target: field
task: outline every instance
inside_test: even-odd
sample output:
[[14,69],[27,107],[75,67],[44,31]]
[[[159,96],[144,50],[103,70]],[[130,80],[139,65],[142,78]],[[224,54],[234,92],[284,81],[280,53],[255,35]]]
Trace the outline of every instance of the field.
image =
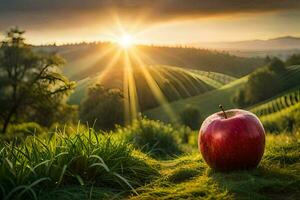
[[[217,89],[230,82],[236,80],[234,77],[220,73],[195,70],[189,70],[179,67],[160,65],[150,65],[146,67],[149,73],[157,84],[161,91],[169,102],[190,97],[204,93],[214,89]],[[101,74],[91,78],[89,77],[85,79],[78,81],[77,86],[74,92],[70,97],[69,102],[73,104],[80,104],[86,94],[89,87],[96,83],[101,83],[108,87],[114,87],[123,89],[123,72],[119,69],[111,69],[106,76],[110,79],[101,79]],[[152,102],[155,102],[154,96],[148,96],[151,95],[151,91],[139,67],[135,67],[133,70],[133,75],[139,100],[147,108],[150,107],[157,106],[157,103],[150,103],[146,104],[145,102],[152,98]]]
[[[247,77],[243,77],[221,87],[203,94],[173,102],[169,104],[176,114],[179,115],[181,111],[188,107],[194,107],[198,109],[202,117],[205,117],[219,110],[219,104],[221,104],[227,109],[235,108],[236,106],[232,101],[233,93],[238,89],[247,81]],[[169,117],[162,107],[159,107],[149,110],[144,113],[147,116],[152,119],[158,119],[166,122],[170,122],[173,120],[170,115]]]
[[300,89],[297,87],[296,89],[292,89],[291,91],[286,92],[271,99],[269,99],[265,102],[262,102],[257,105],[252,106],[252,109],[250,106],[249,110],[254,113],[258,116],[263,116],[272,114],[288,108],[290,107],[298,104],[300,100]]
[[[248,171],[239,171],[228,173],[215,172],[206,165],[197,150],[197,133],[189,132],[189,144],[182,143],[178,137],[184,129],[176,129],[158,122],[144,120],[126,128],[120,128],[110,136],[97,133],[79,126],[76,130],[66,129],[62,132],[41,135],[37,137],[30,137],[22,144],[16,147],[14,142],[7,144],[1,144],[0,159],[1,165],[0,169],[1,189],[0,193],[4,199],[120,199],[126,198],[131,199],[240,199],[300,199],[300,156],[298,151],[300,147],[300,133],[291,134],[267,135],[266,150],[262,161],[258,168]],[[156,145],[163,145],[146,149],[139,143],[133,142],[133,146],[126,142],[126,138],[134,136],[136,134],[149,139],[156,136]],[[174,144],[181,148],[180,152],[169,147]],[[168,151],[170,156],[164,157],[162,153]],[[162,142],[172,142],[166,145]]]
[[[300,70],[300,66],[291,66],[287,67],[287,71],[281,74],[280,80],[282,81],[285,88],[291,88],[276,96],[271,98],[245,109],[249,110],[260,116],[261,120],[264,121],[271,120],[275,121],[279,119],[278,116],[281,116],[299,108],[299,87],[296,85],[299,85]],[[238,106],[233,103],[232,99],[235,94],[235,92],[245,84],[247,80],[247,76],[237,79],[228,79],[232,81],[224,85],[206,93],[176,101],[169,104],[170,106],[175,112],[177,116],[187,107],[193,107],[198,109],[201,114],[203,118],[206,117],[212,113],[219,111],[218,105],[221,104],[227,109],[235,108]],[[152,119],[158,119],[166,122],[170,122],[174,119],[170,116],[169,117],[162,106],[153,109],[147,110],[144,114]],[[227,77],[224,74],[223,77]]]

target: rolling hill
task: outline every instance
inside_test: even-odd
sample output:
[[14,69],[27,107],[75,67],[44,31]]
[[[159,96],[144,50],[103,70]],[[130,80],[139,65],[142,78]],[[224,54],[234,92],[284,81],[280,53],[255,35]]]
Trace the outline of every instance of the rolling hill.
[[297,87],[290,90],[284,92],[272,98],[253,106],[247,109],[259,116],[261,121],[264,125],[266,129],[274,131],[292,131],[296,127],[298,123],[296,119],[300,109],[300,89],[299,84]]
[[[300,84],[300,66],[290,66],[281,76],[281,80],[283,83],[284,87],[288,89],[282,93],[248,108],[245,108],[255,113],[261,117],[263,121],[271,118],[275,120],[276,116],[282,115],[282,114],[294,109],[299,108],[299,99],[298,92]],[[169,104],[169,107],[173,110],[177,117],[178,117],[183,110],[188,107],[193,107],[198,109],[202,117],[204,118],[213,113],[219,111],[218,105],[221,104],[227,109],[239,107],[233,103],[232,98],[237,90],[245,84],[247,80],[247,76],[241,78],[231,82],[221,87],[203,94],[181,100],[175,101]],[[152,119],[158,119],[167,122],[173,121],[172,116],[168,116],[168,115],[165,111],[163,106],[161,106],[156,108],[148,110],[144,114]]]
[[[263,58],[247,58],[234,56],[222,51],[213,51],[205,49],[194,48],[176,47],[150,46],[138,45],[134,48],[136,48],[140,58],[147,65],[161,65],[180,66],[187,69],[218,72],[224,74],[224,73],[235,77],[240,77],[249,73],[256,69],[258,67],[262,66],[265,62]],[[37,50],[52,52],[56,52],[66,59],[66,66],[62,69],[66,76],[72,80],[78,81],[89,77],[91,78],[105,69],[109,65],[111,65],[112,60],[115,60],[114,66],[120,66],[124,64],[123,58],[124,52],[117,44],[109,43],[89,43],[73,44],[57,46],[53,45],[45,46],[38,46],[34,48]]]
[[300,88],[298,87],[296,87],[296,88],[289,91],[285,92],[284,93],[260,103],[249,108],[247,109],[254,113],[258,116],[265,116],[270,115],[283,110],[291,107],[300,103]]
[[[232,101],[233,94],[247,81],[247,76],[241,78],[227,84],[215,90],[209,91],[209,92],[192,97],[176,101],[170,103],[169,106],[174,112],[178,117],[183,110],[188,107],[194,107],[198,109],[202,117],[206,117],[212,113],[219,111],[219,104],[222,104],[226,109],[235,108],[236,106]],[[161,120],[165,122],[171,122],[175,120],[170,116],[166,113],[162,106],[150,110],[143,113],[148,117],[152,119],[156,119]]]
[[66,66],[62,69],[64,74],[70,79],[77,82],[77,86],[74,93],[70,97],[69,102],[73,104],[79,104],[84,97],[89,86],[96,83],[100,83],[110,88],[117,88],[124,90],[124,82],[126,82],[126,60],[128,55],[134,73],[133,78],[135,83],[141,111],[143,111],[157,106],[162,102],[158,102],[157,97],[153,96],[153,88],[149,87],[149,82],[140,69],[141,65],[146,66],[148,72],[153,78],[154,84],[157,84],[162,93],[165,97],[165,101],[173,101],[201,94],[214,89],[219,88],[241,76],[253,71],[258,67],[264,64],[264,59],[258,58],[246,58],[233,56],[225,52],[220,52],[194,48],[152,46],[138,45],[134,49],[140,61],[135,60],[132,52],[122,50],[118,45],[111,43],[81,43],[58,46],[52,45],[35,47],[35,51],[42,51],[58,53],[66,60]]
[[[165,96],[166,100],[170,102],[172,101],[186,98],[200,94],[219,88],[232,81],[237,79],[231,76],[213,72],[208,72],[196,70],[189,70],[179,67],[160,65],[150,65],[145,67],[149,73],[150,77],[159,88],[161,93]],[[116,68],[109,71],[106,76],[108,78],[101,78],[101,73],[94,77],[80,80],[77,84],[77,86],[74,92],[71,96],[69,102],[73,104],[79,104],[85,96],[86,93],[89,86],[100,82],[108,87],[115,87],[124,90],[124,72],[121,70]],[[154,94],[153,88],[149,87],[149,83],[140,67],[134,67],[133,70],[134,86],[138,97],[139,105],[142,111],[160,105]]]

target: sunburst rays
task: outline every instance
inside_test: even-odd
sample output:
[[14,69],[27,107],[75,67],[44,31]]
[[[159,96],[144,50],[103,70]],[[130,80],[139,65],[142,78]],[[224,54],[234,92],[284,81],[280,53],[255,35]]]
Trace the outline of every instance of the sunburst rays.
[[152,93],[155,98],[164,109],[169,117],[173,120],[176,120],[176,116],[174,112],[169,105],[167,100],[160,88],[159,86],[148,70],[145,63],[139,57],[137,49],[133,49],[131,52],[131,55],[134,60],[137,64],[140,69]]
[[136,85],[134,76],[134,72],[132,64],[132,62],[129,55],[128,54],[129,51],[124,51],[124,59],[123,57],[124,63],[124,73],[123,84],[125,100],[125,120],[127,123],[138,117],[139,107],[139,103]]
[[[115,43],[119,43],[119,45],[115,44],[105,52],[101,54],[106,55],[112,51],[116,51],[111,57],[109,62],[102,71],[97,81],[101,82],[102,84],[104,79],[112,80],[116,78],[112,76],[118,76],[113,73],[120,74],[122,71],[121,79],[123,93],[124,95],[124,114],[126,124],[130,123],[132,120],[137,119],[141,110],[140,100],[139,97],[136,80],[137,76],[136,70],[140,71],[139,75],[143,76],[143,79],[150,90],[151,94],[156,101],[162,106],[167,114],[170,118],[175,120],[175,114],[169,105],[167,99],[161,89],[159,84],[162,84],[164,80],[157,80],[163,78],[159,76],[159,72],[155,69],[151,74],[146,63],[152,59],[139,50],[139,47],[130,44],[130,49],[126,39],[123,41],[121,37],[125,36],[134,38],[140,33],[136,30],[141,26],[143,19],[142,17],[137,18],[136,22],[131,24],[131,26],[125,31],[124,27],[128,28],[126,24],[121,23],[121,21],[117,15],[114,15],[112,19],[113,19],[116,25],[114,30],[111,31],[110,37]],[[120,46],[120,41],[121,41],[125,44]]]
[[[140,52],[139,51],[138,47],[134,47],[130,49],[124,49],[122,48],[116,49],[116,52],[100,75],[98,81],[102,82],[107,76],[110,76],[110,71],[114,69],[114,67],[122,67],[116,71],[123,71],[122,84],[122,88],[124,96],[124,111],[125,123],[128,124],[133,120],[138,118],[140,110],[139,97],[137,87],[135,71],[140,70],[141,74],[146,82],[154,98],[164,109],[170,119],[176,120],[176,116],[174,112],[168,104],[168,101],[161,89],[159,84],[161,81],[155,80],[163,77],[159,77],[159,72],[154,68],[154,73],[150,73],[147,64],[143,60]],[[152,77],[157,75],[158,77]]]

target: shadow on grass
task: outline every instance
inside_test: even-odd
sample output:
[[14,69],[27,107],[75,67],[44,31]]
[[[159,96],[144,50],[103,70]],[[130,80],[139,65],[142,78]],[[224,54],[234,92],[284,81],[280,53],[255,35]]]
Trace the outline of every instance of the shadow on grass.
[[212,179],[215,182],[222,188],[229,191],[231,193],[238,199],[300,199],[300,180],[298,175],[294,175],[294,171],[287,168],[280,168],[279,166],[275,167],[270,165],[262,165],[256,169],[232,172],[227,173],[215,172],[212,169],[208,174]]
[[121,199],[128,194],[125,192],[121,190],[114,190],[110,188],[93,187],[82,186],[78,186],[75,185],[71,186],[67,186],[61,189],[57,189],[46,191],[43,192],[39,194],[38,199],[43,200],[50,200],[57,199],[72,200],[93,199],[101,199],[106,200]]

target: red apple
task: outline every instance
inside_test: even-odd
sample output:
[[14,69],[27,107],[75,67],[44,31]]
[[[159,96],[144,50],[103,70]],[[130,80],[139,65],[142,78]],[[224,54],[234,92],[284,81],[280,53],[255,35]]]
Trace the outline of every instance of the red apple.
[[214,114],[205,119],[200,129],[198,143],[201,154],[208,165],[215,170],[224,171],[255,168],[258,165],[264,153],[265,141],[265,131],[259,119],[253,113],[239,109],[235,109],[224,111],[221,105],[220,107],[223,111]]

